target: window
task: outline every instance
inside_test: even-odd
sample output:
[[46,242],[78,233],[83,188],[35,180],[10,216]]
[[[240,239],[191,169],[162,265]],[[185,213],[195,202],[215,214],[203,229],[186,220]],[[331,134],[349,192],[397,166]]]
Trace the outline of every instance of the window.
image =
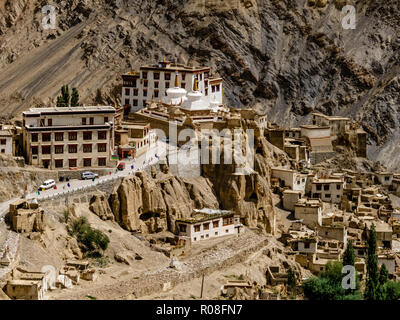
[[158,72],[154,72],[153,76],[154,74],[154,80],[159,80],[160,78],[160,73]]
[[212,86],[212,93],[216,92],[215,91],[215,86]]
[[58,168],[62,168],[63,166],[63,160],[61,159],[56,159],[55,162],[55,167]]
[[82,118],[82,125],[86,125],[86,118]]
[[145,96],[146,98],[147,94],[147,90],[143,90],[143,96]]
[[219,226],[219,220],[215,221],[213,221],[213,228],[218,228]]
[[137,82],[136,79],[133,79],[133,84],[132,82],[133,87],[136,87],[137,86]]
[[204,223],[203,226],[203,230],[209,230],[210,223]]
[[148,81],[146,79],[144,82],[144,87],[148,87]]
[[224,226],[228,225],[233,224],[233,217],[225,217],[227,218],[223,218],[223,224]]
[[201,72],[200,76],[200,80],[201,82],[203,78],[203,74]]
[[166,89],[170,88],[170,83],[168,82],[165,83],[165,88],[168,88]]
[[157,98],[159,95],[159,91],[157,90],[154,91],[154,96]]
[[42,133],[42,140],[43,142],[47,142],[51,141],[51,133]]
[[51,146],[42,146],[42,154],[50,154],[51,152]]
[[329,191],[330,187],[330,185],[328,184],[326,185],[324,185],[324,191]]
[[84,167],[90,167],[91,165],[91,158],[86,158],[82,161],[84,162]]
[[125,90],[125,95],[129,96],[130,94],[130,90],[131,89],[127,88]]
[[224,231],[227,233],[230,231],[227,229]]
[[90,125],[93,125],[94,123],[94,118],[92,117],[90,117]]
[[331,198],[331,194],[325,194],[326,199],[327,198]]
[[83,147],[83,152],[86,153],[91,153],[92,151],[92,144],[84,144]]
[[138,96],[138,89],[134,89],[134,96]]
[[98,166],[106,166],[106,158],[98,158]]
[[77,145],[68,145],[68,153],[77,153]]
[[38,142],[38,133],[32,133],[31,137],[31,141],[34,142]]
[[48,119],[48,126],[52,126],[52,119]]
[[109,121],[108,117],[104,117],[104,123],[107,123]]
[[134,99],[133,102],[133,106],[138,106],[138,100]]
[[129,99],[125,99],[125,105],[130,105]]
[[179,231],[182,232],[186,232],[187,226],[184,224],[179,224]]
[[206,88],[205,91],[205,96],[208,96],[208,88]]
[[69,159],[69,167],[77,167],[77,159]]
[[37,155],[38,153],[38,147],[36,146],[32,146],[31,149],[31,154],[33,155]]
[[171,78],[171,74],[169,73],[165,73],[165,80],[170,80]]
[[155,88],[159,88],[159,83],[157,80],[155,83],[154,81],[154,86]]
[[55,134],[55,141],[63,141],[64,139],[64,133],[62,132],[58,132],[56,133]]
[[1,139],[0,142],[1,145],[6,145],[6,139]]
[[142,77],[143,79],[147,79],[147,72],[142,72]]
[[91,140],[92,138],[92,132],[90,131],[86,132],[84,132],[83,135],[83,140]]
[[77,132],[70,132],[69,131],[68,136],[69,141],[76,141],[77,139]]
[[55,154],[63,154],[63,145],[56,145],[55,148]]
[[322,185],[318,184],[317,183],[316,188],[317,191],[321,191],[322,189]]
[[200,225],[195,225],[194,228],[195,233],[196,232],[200,232]]
[[310,247],[310,243],[306,242],[305,244],[304,242],[304,247],[305,249],[309,249]]
[[385,176],[385,181],[389,181],[390,179],[390,177],[389,176]]
[[105,143],[100,143],[102,144],[98,144],[98,152],[106,152],[107,148],[107,144]]
[[195,237],[194,236],[193,241],[196,241],[198,239]]
[[219,92],[220,90],[220,85],[217,85],[216,87],[216,91]]
[[181,88],[185,88],[185,82],[181,82]]
[[45,125],[45,119],[40,119],[40,127],[44,127]]
[[143,100],[143,106],[146,106],[146,100]]
[[219,235],[218,234],[218,232],[215,232],[215,236]]
[[107,131],[98,131],[98,140],[103,140],[107,139]]

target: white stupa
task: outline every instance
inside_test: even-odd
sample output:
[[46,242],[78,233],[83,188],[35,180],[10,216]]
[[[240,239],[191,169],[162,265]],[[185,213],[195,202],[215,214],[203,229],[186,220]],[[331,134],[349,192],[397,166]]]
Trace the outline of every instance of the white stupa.
[[178,71],[176,71],[175,78],[175,84],[174,88],[170,88],[166,90],[167,95],[164,99],[165,104],[178,105],[184,102],[187,98],[186,96],[187,92],[184,88],[180,88],[179,84],[179,80],[178,75],[179,77]]
[[188,110],[209,110],[209,107],[207,102],[203,100],[203,95],[198,89],[198,81],[195,77],[193,87],[193,91],[187,94],[187,100],[182,104],[182,108],[184,108]]

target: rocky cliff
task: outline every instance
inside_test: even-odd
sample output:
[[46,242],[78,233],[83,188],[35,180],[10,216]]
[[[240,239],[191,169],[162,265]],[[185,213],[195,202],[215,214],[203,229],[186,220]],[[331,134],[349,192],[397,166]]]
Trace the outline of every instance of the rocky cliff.
[[[41,24],[43,16],[40,10],[48,1],[30,0],[0,0],[0,106],[2,115],[13,115],[27,107],[54,102],[60,88],[65,83],[79,87],[83,102],[112,103],[113,98],[120,98],[120,74],[145,63],[152,63],[166,57],[180,62],[210,65],[225,81],[224,95],[231,106],[255,106],[268,112],[271,120],[287,124],[297,124],[306,120],[312,110],[316,110],[331,114],[348,115],[362,122],[369,135],[369,155],[393,168],[399,168],[400,159],[396,157],[399,147],[399,36],[400,0],[384,2],[376,0],[273,0],[225,1],[216,8],[211,0],[66,0],[55,0],[51,2],[56,8],[57,28],[53,30],[44,30]],[[346,2],[356,7],[356,29],[343,29],[342,20],[345,15],[341,9]]]

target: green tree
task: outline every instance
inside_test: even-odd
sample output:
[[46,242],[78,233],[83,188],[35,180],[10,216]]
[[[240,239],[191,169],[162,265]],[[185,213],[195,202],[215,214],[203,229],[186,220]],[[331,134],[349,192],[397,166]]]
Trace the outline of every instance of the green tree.
[[79,102],[79,93],[77,89],[78,88],[73,88],[72,91],[71,102],[71,106],[74,107],[78,106]]
[[377,300],[386,300],[387,298],[387,289],[386,284],[388,280],[388,271],[384,263],[381,267],[380,269],[378,282],[377,293]]
[[65,103],[62,96],[58,96],[57,99],[57,104],[56,102],[57,107],[65,107]]
[[57,99],[57,106],[60,107],[68,107],[70,103],[70,96],[69,89],[68,85],[63,85],[61,89],[61,96],[58,96]]
[[394,281],[387,281],[385,285],[386,300],[396,300],[400,299],[400,282]]
[[367,273],[366,288],[364,293],[365,299],[370,300],[377,300],[377,288],[379,284],[378,261],[376,251],[376,233],[375,226],[373,223],[370,229],[368,238],[367,243]]
[[288,280],[287,284],[290,291],[293,292],[296,288],[297,283],[296,276],[295,272],[290,268],[288,272]]
[[354,249],[352,244],[352,240],[349,240],[347,244],[347,247],[344,253],[343,258],[343,266],[350,265],[350,266],[354,266],[355,264],[355,256]]
[[343,277],[342,270],[343,266],[340,261],[335,261],[331,262],[328,262],[326,266],[326,271],[321,274],[317,277],[312,277],[306,280],[303,284],[304,296],[310,300],[362,300],[362,296],[359,290],[359,284],[355,290],[351,290],[347,291],[342,286],[342,281]]

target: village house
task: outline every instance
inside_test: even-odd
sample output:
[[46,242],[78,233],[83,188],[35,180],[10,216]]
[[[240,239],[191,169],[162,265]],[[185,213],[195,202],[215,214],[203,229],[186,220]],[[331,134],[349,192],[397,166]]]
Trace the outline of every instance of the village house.
[[320,198],[323,202],[337,203],[341,203],[341,199],[343,194],[343,190],[345,186],[345,183],[341,177],[341,179],[337,178],[329,178],[325,179],[313,179],[312,184],[312,188],[311,193],[313,198]]
[[342,243],[347,243],[347,229],[345,225],[341,223],[333,223],[332,225],[318,226],[317,231],[318,229],[318,236],[323,237],[321,238],[332,239],[337,240]]
[[84,106],[82,107],[64,107],[42,108],[32,108],[28,111],[23,112],[23,143],[26,162],[31,165],[52,169],[100,167],[107,167],[111,165],[111,157],[114,151],[114,116],[116,112],[115,108],[111,106]]
[[295,210],[295,206],[297,202],[301,197],[302,194],[301,191],[285,190],[284,189],[282,196],[282,201],[283,209],[294,212],[293,211]]
[[317,226],[322,224],[322,211],[323,205],[321,199],[299,199],[295,206],[295,219],[302,220],[303,224],[307,225],[308,227],[313,228]]
[[326,159],[333,157],[335,153],[334,153],[332,144],[331,139],[330,127],[328,126],[304,125],[300,126],[301,130],[301,137],[305,138],[310,149],[310,153],[309,155],[311,163],[314,164],[318,163]]
[[296,251],[300,253],[317,253],[318,241],[319,240],[315,237],[300,237],[302,238],[292,239],[288,240],[289,245],[291,246],[292,250]]
[[130,157],[136,158],[145,153],[154,146],[157,140],[157,137],[155,133],[151,128],[150,123],[136,122],[122,122],[120,126],[115,130],[115,143],[118,147],[118,154],[121,160]]
[[305,174],[298,173],[297,171],[289,169],[283,168],[273,167],[272,170],[272,174],[271,174],[273,178],[277,178],[281,187],[287,187],[294,191],[299,191],[303,194],[304,194],[306,185],[307,175]]
[[232,211],[222,210],[205,209],[199,210],[195,209],[191,217],[186,219],[178,219],[176,222],[178,233],[178,243],[183,244],[187,241],[191,243],[216,237],[228,235],[238,234],[243,230],[243,226],[240,222],[240,217],[235,215]]
[[381,172],[376,172],[375,175],[377,182],[381,185],[385,187],[388,187],[392,185],[393,177],[394,177],[393,173],[385,171],[379,171]]
[[15,144],[12,131],[6,126],[4,125],[0,125],[0,153],[3,154],[12,156],[16,155]]
[[44,210],[40,208],[37,203],[28,203],[25,199],[20,199],[15,202],[11,203],[9,207],[9,217],[11,224],[12,229],[16,232],[21,233],[38,232],[43,230],[44,226]]
[[9,298],[16,300],[43,300],[44,292],[43,294],[42,281],[40,280],[8,280],[6,287],[6,293]]

